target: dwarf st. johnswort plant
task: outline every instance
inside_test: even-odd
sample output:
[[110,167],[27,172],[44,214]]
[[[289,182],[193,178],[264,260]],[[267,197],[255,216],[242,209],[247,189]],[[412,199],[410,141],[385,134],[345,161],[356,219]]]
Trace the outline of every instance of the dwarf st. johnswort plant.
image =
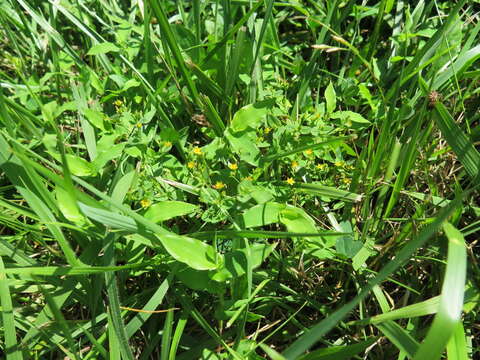
[[190,360],[439,359],[460,360],[480,358],[479,326],[480,145],[480,1],[335,0],[0,0],[0,359],[131,359]]

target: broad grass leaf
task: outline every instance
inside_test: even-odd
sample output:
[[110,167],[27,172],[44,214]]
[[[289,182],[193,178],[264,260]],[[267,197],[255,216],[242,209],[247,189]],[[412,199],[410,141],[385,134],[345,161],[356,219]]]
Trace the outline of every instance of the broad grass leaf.
[[96,55],[105,54],[111,52],[117,52],[121,49],[114,44],[109,42],[105,42],[97,44],[96,44],[91,47],[87,54],[88,55]]
[[420,360],[439,359],[454,332],[461,321],[461,317],[463,306],[467,265],[467,254],[465,241],[461,232],[449,223],[444,223],[443,229],[448,239],[448,247],[447,262],[438,311],[424,341],[414,356],[414,360]]
[[370,121],[364,118],[361,114],[351,111],[337,111],[331,115],[331,118],[336,119],[340,119],[344,121],[350,121],[358,123],[366,124],[370,124]]
[[294,188],[302,191],[311,193],[332,199],[335,199],[352,202],[357,202],[362,199],[362,195],[354,193],[348,191],[327,186],[317,183],[299,183],[294,185]]
[[230,144],[232,151],[238,155],[240,159],[254,166],[258,166],[259,160],[259,156],[260,152],[255,142],[256,136],[256,131],[250,131],[234,132],[229,129],[225,130],[225,136]]
[[418,350],[419,346],[418,342],[405,330],[396,323],[392,321],[388,321],[375,326],[397,347],[397,348],[404,352],[410,357]]
[[239,132],[244,131],[248,128],[256,129],[260,125],[267,114],[274,104],[274,100],[264,100],[266,101],[259,102],[252,104],[247,105],[243,107],[235,113],[232,120],[230,125],[230,129],[234,132]]
[[[247,249],[238,249],[227,253],[224,256],[224,263],[223,267],[216,271],[211,277],[213,280],[221,282],[241,276],[247,272]],[[275,245],[265,244],[254,244],[250,246],[250,264],[253,270],[254,269],[261,265],[264,260],[269,256],[275,247]]]
[[371,338],[371,339],[355,344],[350,345],[346,346],[332,346],[327,348],[323,348],[312,352],[303,356],[302,356],[297,360],[347,360],[352,358],[356,355],[364,351],[378,339],[376,338]]
[[223,288],[222,284],[218,282],[211,279],[209,271],[203,271],[197,270],[183,264],[178,267],[179,263],[173,264],[176,277],[188,287],[194,290],[205,291],[217,294],[222,292]]
[[148,240],[144,242],[147,246],[156,247],[155,239],[158,239],[167,252],[175,259],[188,265],[197,270],[209,270],[218,268],[215,259],[215,251],[213,247],[199,240],[176,234],[167,232],[160,234],[148,229],[142,229],[144,224],[139,225],[135,220],[127,216],[121,215],[107,210],[95,208],[79,202],[79,207],[84,214],[90,218],[106,226],[134,233],[142,238],[149,237],[153,237],[153,240]]
[[442,103],[438,102],[435,106],[434,117],[436,124],[464,167],[471,178],[479,180],[480,176],[480,154],[476,149],[472,142],[455,122],[453,118],[447,109]]
[[99,129],[103,131],[105,131],[104,120],[104,114],[100,111],[87,108],[83,112],[85,116],[92,125]]
[[279,222],[279,218],[280,212],[286,208],[285,204],[276,203],[272,202],[268,202],[263,204],[257,205],[249,209],[243,213],[242,217],[244,226],[247,228],[264,226],[270,224]]
[[179,235],[173,234],[156,234],[156,236],[161,242],[163,246],[170,255],[178,261],[182,262],[197,270],[210,270],[218,268],[215,259],[215,251],[213,247],[198,240],[184,236]]
[[95,176],[97,173],[95,168],[93,164],[82,158],[81,157],[69,154],[66,155],[67,162],[70,170],[73,175],[81,177],[90,176]]
[[336,93],[334,88],[332,82],[330,82],[326,89],[324,94],[326,102],[326,107],[327,113],[332,114],[334,111],[336,107]]
[[[361,250],[363,246],[362,242],[357,240],[351,235],[344,235],[339,237],[336,241],[336,251],[340,254],[344,255],[348,258],[352,258]],[[352,232],[352,227],[349,221],[343,221],[339,223],[339,225],[343,232]]]
[[145,213],[144,216],[149,220],[156,223],[164,221],[171,219],[175,217],[185,215],[194,212],[198,207],[198,206],[184,202],[178,201],[160,201],[150,206]]
[[57,186],[56,189],[56,196],[59,208],[62,213],[66,219],[74,223],[79,226],[87,226],[87,220],[81,213],[74,197],[61,187]]
[[279,216],[280,222],[284,224],[289,232],[303,232],[308,233],[317,231],[314,220],[305,213],[302,209],[292,207],[288,207],[280,211]]

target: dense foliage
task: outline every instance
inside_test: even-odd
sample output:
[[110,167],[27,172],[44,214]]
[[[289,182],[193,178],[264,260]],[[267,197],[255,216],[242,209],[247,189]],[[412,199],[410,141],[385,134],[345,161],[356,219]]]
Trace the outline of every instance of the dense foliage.
[[479,267],[478,262],[480,155],[478,39],[480,27],[477,1],[398,1],[148,0],[0,0],[0,299],[1,303],[0,350],[9,359],[310,359],[466,359],[480,356],[478,338]]

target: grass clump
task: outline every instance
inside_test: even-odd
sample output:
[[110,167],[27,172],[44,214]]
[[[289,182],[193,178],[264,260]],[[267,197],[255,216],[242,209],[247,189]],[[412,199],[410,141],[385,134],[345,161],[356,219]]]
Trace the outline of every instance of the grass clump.
[[1,350],[7,359],[283,359],[464,359],[478,357],[478,259],[480,155],[478,151],[478,22],[477,8],[466,1],[413,2],[297,1],[145,1],[141,2],[0,0],[0,258]]

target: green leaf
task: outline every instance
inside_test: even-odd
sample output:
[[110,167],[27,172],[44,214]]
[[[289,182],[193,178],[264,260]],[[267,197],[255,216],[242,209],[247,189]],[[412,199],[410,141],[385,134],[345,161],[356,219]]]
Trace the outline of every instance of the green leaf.
[[378,275],[362,288],[361,292],[355,298],[332,313],[326,318],[315,325],[307,331],[291,345],[287,348],[283,354],[287,359],[295,359],[308,349],[327,333],[365,298],[366,298],[374,286],[379,284],[408,260],[412,254],[428,240],[461,203],[459,197],[439,212],[434,221],[425,226],[419,234],[411,240],[397,253],[395,258],[389,262],[379,271]]
[[326,89],[324,94],[326,102],[326,109],[328,114],[332,114],[334,111],[336,107],[336,93],[334,88],[332,82],[330,82]]
[[93,164],[82,158],[71,154],[66,154],[67,162],[70,170],[73,175],[81,177],[86,176],[95,176],[96,172],[95,168]]
[[464,328],[462,323],[459,323],[453,335],[447,345],[447,358],[450,360],[469,360],[468,353],[468,346],[466,340]]
[[240,159],[254,166],[257,166],[259,162],[259,156],[260,152],[255,142],[256,139],[256,135],[255,131],[232,132],[230,128],[225,131],[225,136],[229,143],[233,152],[238,155]]
[[447,263],[440,301],[439,309],[423,343],[415,354],[414,360],[435,360],[440,358],[451,337],[454,333],[461,321],[461,316],[463,304],[467,265],[467,254],[465,241],[461,232],[449,223],[444,223],[443,228],[448,239],[448,246]]
[[243,107],[235,113],[231,122],[230,127],[233,133],[244,131],[248,128],[255,129],[261,125],[262,121],[268,113],[274,104],[274,100],[264,100],[266,101],[259,102],[252,104],[247,105]]
[[438,101],[435,106],[434,118],[436,123],[446,140],[453,150],[469,175],[474,179],[480,179],[480,155],[474,145],[455,122],[453,118],[445,106]]
[[405,353],[410,357],[418,350],[419,346],[418,342],[406,331],[396,323],[392,321],[387,321],[387,322],[375,325],[395,346]]
[[337,111],[331,115],[331,118],[336,119],[340,119],[346,121],[352,121],[358,123],[370,124],[370,122],[361,115],[358,113],[351,111]]
[[156,223],[168,220],[175,217],[185,215],[195,211],[199,206],[179,201],[162,201],[151,205],[145,213],[144,216],[149,220]]
[[2,322],[4,345],[4,350],[8,349],[7,360],[19,360],[23,359],[22,353],[18,347],[17,338],[17,331],[15,327],[14,311],[11,294],[9,289],[7,276],[4,272],[4,265],[2,257],[0,255],[0,301],[2,316]]
[[279,216],[280,212],[286,208],[286,204],[283,204],[271,202],[266,203],[257,205],[249,209],[243,213],[242,217],[244,225],[247,228],[264,226],[270,224],[279,222]]
[[213,247],[196,239],[174,234],[156,234],[156,236],[161,242],[164,247],[169,254],[178,261],[182,262],[197,270],[211,270],[217,268],[216,257],[220,257],[220,255],[216,254]]
[[250,253],[249,255],[246,249],[239,249],[229,252],[224,255],[224,263],[223,267],[215,272],[211,277],[212,280],[223,282],[229,279],[235,279],[247,272],[247,256],[250,255],[250,262],[252,269],[256,268],[262,264],[265,259],[269,256],[275,247],[275,245],[265,244],[254,244],[250,246]]
[[377,340],[377,338],[371,338],[371,339],[355,344],[350,345],[346,346],[332,346],[327,348],[323,348],[312,352],[303,356],[302,356],[297,360],[347,360],[352,358],[356,355],[365,350]]
[[120,50],[115,44],[108,42],[104,42],[102,43],[96,44],[91,47],[87,54],[88,55],[96,55],[105,54],[111,52],[117,52]]
[[[161,244],[170,255],[177,260],[186,264],[197,270],[209,270],[217,268],[216,257],[215,251],[213,247],[204,243],[199,240],[167,232],[164,228],[159,228],[165,232],[163,233],[154,232],[154,225],[149,232],[142,231],[140,227],[135,220],[129,217],[106,210],[92,207],[82,203],[79,203],[80,210],[88,217],[106,226],[134,233],[142,232],[138,236],[146,239],[145,244],[153,248],[158,247],[155,240],[159,239]],[[146,224],[150,226],[151,222],[144,218],[141,224],[142,228]]]
[[358,202],[362,200],[362,195],[361,195],[344,190],[331,187],[323,185],[319,183],[296,183],[293,188],[326,197],[331,199],[335,199],[353,202]]
[[[352,235],[347,235],[345,236],[340,236],[336,241],[336,251],[340,254],[344,255],[348,258],[352,258],[362,249],[363,245],[362,241],[355,240]],[[339,225],[343,232],[352,232],[352,227],[349,221],[341,221]]]
[[99,129],[103,131],[105,131],[104,122],[104,115],[102,112],[88,108],[83,111],[85,116],[92,125]]
[[83,226],[87,225],[86,219],[81,213],[76,203],[75,198],[71,196],[68,192],[61,187],[57,186],[56,189],[56,196],[60,211],[62,212],[66,219],[74,223],[79,226]]
[[285,225],[288,231],[293,232],[305,232],[305,233],[317,231],[314,220],[310,217],[301,209],[288,206],[288,207],[280,211],[279,216],[279,221]]

